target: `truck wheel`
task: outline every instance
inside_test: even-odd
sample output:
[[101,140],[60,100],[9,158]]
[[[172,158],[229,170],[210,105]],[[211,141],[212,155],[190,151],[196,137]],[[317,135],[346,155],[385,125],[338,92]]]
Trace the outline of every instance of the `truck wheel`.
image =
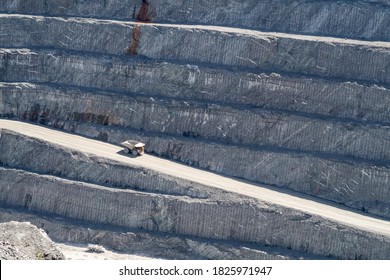
[[129,154],[127,153],[131,153],[130,152],[129,148],[125,147],[124,149],[124,153]]
[[135,149],[131,151],[133,153],[131,154],[135,156],[138,155],[137,149],[136,151]]

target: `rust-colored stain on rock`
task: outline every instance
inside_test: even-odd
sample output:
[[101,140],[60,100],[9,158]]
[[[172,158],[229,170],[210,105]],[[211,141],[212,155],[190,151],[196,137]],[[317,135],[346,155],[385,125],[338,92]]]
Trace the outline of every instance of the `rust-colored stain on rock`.
[[133,37],[131,45],[127,50],[127,53],[130,55],[137,55],[137,51],[139,43],[139,41],[141,33],[141,29],[140,25],[135,25],[133,31]]
[[136,16],[136,18],[138,21],[145,22],[149,22],[153,20],[157,15],[155,10],[152,5],[150,5],[149,1],[145,0],[141,1],[143,2]]

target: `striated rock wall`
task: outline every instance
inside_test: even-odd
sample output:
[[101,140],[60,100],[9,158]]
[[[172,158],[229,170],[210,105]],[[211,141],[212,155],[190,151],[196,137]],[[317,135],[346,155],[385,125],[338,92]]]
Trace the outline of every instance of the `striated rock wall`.
[[[286,208],[273,206],[265,208],[255,204],[244,204],[232,202],[211,202],[194,199],[173,197],[154,194],[148,194],[126,190],[108,189],[100,186],[65,180],[53,177],[33,174],[18,170],[0,168],[1,184],[0,182],[1,204],[9,206],[23,207],[30,210],[53,214],[85,221],[109,225],[209,238],[236,241],[252,242],[284,247],[305,252],[338,258],[355,259],[385,259],[389,258],[388,244],[390,240],[386,237],[358,230],[337,224],[319,217],[313,216]],[[197,216],[193,213],[202,213]]]
[[[77,133],[113,143],[132,138],[146,142],[148,152],[220,173],[320,197],[385,218],[390,218],[389,161],[389,86],[390,82],[389,1],[237,1],[231,0],[203,1],[153,1],[156,13],[155,23],[132,22],[141,1],[3,0],[0,5],[0,117],[21,119]],[[311,215],[211,189],[199,184],[66,149],[3,130],[0,139],[0,206],[16,207],[42,215],[53,215],[99,225],[148,230],[173,235],[187,235],[199,238],[265,244],[333,258],[388,258],[388,238],[357,230]]]
[[[390,217],[390,210],[389,173],[388,169],[319,159],[314,157],[257,151],[250,151],[238,148],[235,152],[225,152],[232,147],[220,145],[212,145],[198,141],[181,141],[177,139],[143,136],[147,143],[161,153],[170,152],[169,157],[184,160],[191,160],[190,164],[235,176],[244,175],[252,180],[263,180],[267,183],[335,201],[360,210],[386,217]],[[139,190],[211,200],[232,199],[230,195],[200,185],[196,183],[159,174],[151,170],[140,169],[73,151],[50,145],[46,143],[4,130],[1,131],[0,161],[1,165],[62,177],[73,180],[88,182],[115,188]],[[91,129],[86,126],[77,128],[87,134]],[[106,134],[114,138],[119,136],[114,130]],[[207,153],[201,151],[207,149]],[[220,161],[218,165],[213,163]]]
[[390,207],[387,199],[381,200],[389,195],[389,173],[388,168],[369,164],[333,160],[307,155],[248,149],[244,147],[240,147],[180,138],[162,137],[131,131],[126,131],[99,126],[81,125],[74,123],[64,123],[62,128],[96,138],[106,136],[105,140],[117,144],[125,132],[129,138],[142,138],[152,150],[156,154],[183,162],[201,168],[232,176],[259,182],[304,193],[341,203],[353,208],[385,217],[389,217],[389,211]]
[[[265,148],[284,149],[296,152],[304,152],[333,157],[348,157],[353,159],[370,161],[380,164],[388,164],[390,157],[390,152],[387,148],[390,144],[390,130],[386,127],[339,122],[332,120],[316,120],[306,117],[247,107],[232,107],[206,104],[199,102],[158,98],[148,98],[130,94],[122,95],[78,89],[58,88],[37,86],[23,89],[16,87],[10,93],[8,88],[2,87],[4,108],[3,115],[54,126],[58,126],[61,121],[71,121],[108,126],[114,126],[160,134],[189,137],[222,142],[222,143]],[[84,96],[82,100],[78,99],[80,95]]]
[[[155,12],[154,21],[173,23],[198,24],[231,26],[268,31],[288,32],[373,40],[389,41],[390,35],[388,27],[390,22],[388,16],[390,2],[385,0],[379,1],[372,0],[360,1],[340,1],[330,0],[318,1],[248,0],[243,1],[231,0],[219,0],[215,1],[205,0],[178,1],[170,0],[155,0],[151,2]],[[37,0],[33,1],[25,0],[3,0],[0,4],[0,11],[18,13],[106,18],[131,20],[135,18],[141,3],[137,0],[81,0],[77,1],[65,0]]]
[[[306,37],[290,35],[281,35],[245,30],[236,30],[213,27],[204,29],[191,26],[177,26],[145,24],[139,27],[140,37],[136,54],[154,59],[185,61],[192,64],[203,63],[232,67],[246,67],[251,69],[260,68],[272,70],[285,71],[325,77],[375,81],[379,83],[389,83],[390,79],[387,73],[389,67],[390,43],[380,42],[369,42],[365,43],[338,39],[329,40],[318,37]],[[135,23],[126,23],[91,19],[59,18],[19,15],[1,15],[0,20],[0,47],[33,47],[65,49],[84,52],[92,52],[120,55],[124,54],[131,46]]]
[[213,239],[204,239],[191,236],[173,235],[162,234],[157,232],[133,230],[113,227],[108,228],[101,225],[76,221],[71,219],[65,219],[58,216],[53,217],[42,215],[39,216],[24,212],[20,209],[0,209],[0,222],[6,222],[11,219],[21,221],[27,220],[36,225],[45,229],[53,240],[62,242],[99,244],[122,252],[127,252],[135,254],[144,255],[160,258],[177,259],[227,259],[232,260],[236,259],[265,260],[306,259],[324,259],[324,257],[317,255],[309,254],[275,246],[265,246],[252,243],[241,243],[224,241]]
[[[264,72],[257,69],[248,72],[196,65],[172,63],[138,59],[132,57],[85,54],[81,55],[70,52],[50,50],[6,49],[0,49],[0,77],[2,81],[17,82],[22,81],[27,82],[50,83],[96,89],[118,93],[152,97],[166,97],[186,101],[193,100],[211,103],[231,105],[248,105],[253,109],[262,108],[285,112],[305,114],[314,118],[319,117],[329,117],[368,122],[390,123],[390,113],[388,109],[390,105],[390,92],[389,87],[380,87],[374,84],[365,84],[343,80],[331,80]],[[6,91],[13,91],[11,86],[7,88],[2,87],[2,96]]]
[[[67,123],[74,122],[70,129],[91,136],[88,128],[81,130],[75,122],[133,129],[133,134],[141,131],[194,138],[221,142],[217,149],[206,143],[201,143],[197,153],[185,147],[184,142],[172,144],[162,140],[149,148],[151,152],[222,173],[300,191],[333,200],[366,211],[387,216],[388,206],[382,199],[383,188],[388,184],[387,167],[375,165],[388,163],[388,127],[374,126],[317,119],[248,107],[231,107],[224,104],[206,104],[192,101],[156,99],[160,93],[158,87],[153,88],[158,95],[150,98],[115,92],[100,92],[80,89],[68,90],[37,87],[31,92],[27,89],[20,93],[3,85],[1,94],[3,111],[2,116],[19,118],[66,129]],[[51,46],[73,50],[92,51],[120,54],[125,48],[124,29],[132,31],[133,25],[106,21],[32,17],[26,16],[2,16],[4,32],[12,26],[18,26],[19,31],[12,34],[4,33],[2,44],[17,46]],[[157,31],[161,36],[161,46],[151,45],[143,53],[149,57],[188,60],[195,58],[202,62],[251,67],[254,58],[239,63],[235,48],[229,48],[230,53],[218,51],[240,40],[258,39],[272,45],[274,41],[251,33],[221,33],[214,30],[204,30],[198,32],[194,29],[159,26],[145,26],[147,38],[157,38]],[[74,67],[90,74],[90,68],[101,76],[108,89],[116,90],[116,83],[106,83],[108,79],[101,70],[112,68],[114,63],[106,58],[99,58],[102,64],[87,63],[73,54],[71,58],[60,59],[53,53],[22,51],[3,51],[1,76],[6,80],[26,79],[55,82],[52,77],[59,77],[59,83],[91,86],[84,77],[69,74]],[[273,50],[277,53],[294,55],[279,47],[282,40],[289,40],[294,44],[307,43],[308,48],[321,46],[333,50],[332,59],[323,59],[328,63],[338,60],[332,67],[339,67],[344,76],[351,74],[342,67],[346,66],[369,76],[381,72],[385,82],[388,76],[382,68],[386,63],[387,49],[340,43],[350,50],[365,53],[354,63],[360,63],[358,68],[342,61],[335,54],[340,51],[340,45],[329,44],[325,41],[315,43],[291,37],[274,37],[279,46]],[[173,35],[199,42],[202,36],[221,41],[222,45],[212,44],[208,52],[201,53],[198,47],[194,52],[168,51],[174,45],[168,39]],[[357,108],[371,98],[355,92],[356,88],[370,89],[381,97],[387,94],[387,89],[344,82],[336,90],[350,86],[355,98],[351,105],[356,112],[354,117],[363,121],[367,111]],[[388,102],[381,102],[384,118],[375,111],[379,100],[370,99],[367,116],[384,123],[388,112],[385,107]],[[297,54],[297,67],[303,67],[308,70],[317,69],[320,57],[314,56],[315,68],[302,63],[306,58],[311,61],[314,55],[303,48]],[[139,74],[138,84],[142,84],[141,76],[153,67],[153,63],[132,60],[137,70],[129,71],[129,67],[117,68],[129,76],[140,71],[138,66],[146,65]],[[192,65],[178,65],[178,69],[188,68],[187,84],[196,88],[202,83],[195,84],[199,67]],[[79,34],[71,45],[58,40],[56,28],[65,27],[60,36],[70,40],[71,33],[78,30]],[[355,165],[350,162],[339,162],[341,157],[374,163],[373,167],[365,163]],[[36,24],[39,32],[30,34],[28,25],[16,25],[17,22]],[[117,136],[99,132],[98,137],[103,140],[119,140]],[[356,196],[353,185],[360,189],[368,184],[373,187]],[[276,64],[281,69],[295,65],[283,60]],[[214,84],[207,72],[202,78],[205,85]],[[235,146],[230,158],[224,154],[232,149],[225,144],[244,145],[239,147]],[[373,56],[378,63],[366,63],[364,59]],[[157,62],[170,77],[166,65],[176,65]],[[324,85],[321,91],[326,91],[327,97],[334,93]],[[152,70],[148,80],[157,85]],[[321,102],[317,103],[307,111],[315,112]],[[368,202],[366,192],[377,193]],[[122,39],[118,42],[112,37],[105,37],[108,33]],[[179,40],[178,45],[184,47],[192,45]],[[310,95],[312,88],[303,89],[305,96]],[[92,46],[88,44],[97,33],[101,36],[94,40]],[[123,90],[131,88],[132,84],[124,84]],[[149,97],[152,87],[139,87],[134,90],[144,88],[149,90]],[[372,181],[370,176],[377,176],[379,181]],[[335,107],[328,107],[329,113],[333,113]],[[250,87],[251,80],[241,87]],[[231,91],[224,95],[233,96],[235,92]],[[291,90],[291,100],[297,91]],[[246,49],[238,49],[239,52],[247,53]],[[325,80],[327,84],[339,82]],[[140,51],[143,47],[143,38],[140,43]],[[119,34],[111,31],[117,27]],[[296,88],[292,81],[289,88]],[[81,101],[77,98],[81,95],[85,97]],[[347,179],[342,174],[351,174]],[[221,56],[211,56],[222,52]],[[98,58],[91,55],[90,60]],[[160,74],[160,80],[166,76]],[[241,161],[242,167],[236,165]],[[191,32],[195,35],[187,37]],[[278,76],[270,75],[271,79]]]
[[[232,196],[210,187],[206,187],[197,183],[159,173],[149,169],[126,165],[108,159],[100,158],[76,151],[67,149],[53,145],[47,142],[41,141],[11,132],[5,130],[1,130],[0,145],[0,164],[3,165],[32,171],[37,173],[63,177],[72,180],[87,182],[120,189],[130,189],[170,195],[185,196],[202,199],[208,198],[213,200],[218,193],[218,200],[227,199],[231,199]],[[238,199],[236,194],[233,198]]]

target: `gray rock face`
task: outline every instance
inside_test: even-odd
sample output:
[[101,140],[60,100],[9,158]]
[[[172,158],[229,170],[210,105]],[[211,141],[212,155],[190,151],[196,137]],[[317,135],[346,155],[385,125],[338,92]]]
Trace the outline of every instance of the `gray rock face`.
[[9,223],[0,223],[0,259],[3,260],[63,260],[64,258],[63,254],[59,251],[49,238],[44,231],[40,230],[29,223],[7,222]]
[[[390,34],[388,28],[390,22],[388,15],[390,2],[385,0],[381,1],[318,1],[248,0],[243,1],[231,0],[219,0],[215,1],[203,0],[180,1],[168,0],[155,0],[151,2],[156,14],[153,21],[173,23],[198,24],[231,26],[268,31],[288,32],[362,39],[390,41]],[[0,11],[19,13],[106,18],[123,19],[134,19],[141,4],[141,0],[108,0],[104,1],[92,0],[71,1],[67,0],[56,1],[38,0],[33,1],[23,0],[3,0],[0,4]]]
[[[217,172],[239,177],[243,175],[251,180],[256,181],[265,180],[263,182],[334,201],[354,208],[385,217],[390,217],[389,192],[389,173],[388,168],[380,168],[362,164],[360,165],[327,160],[309,156],[248,150],[238,147],[233,150],[231,146],[211,144],[203,142],[142,135],[142,139],[157,153]],[[3,130],[0,140],[0,161],[4,165],[67,178],[73,180],[91,182],[96,184],[119,188],[129,188],[175,195],[184,195],[201,199],[205,198],[221,200],[223,196],[229,199],[229,195],[222,196],[218,191],[202,187],[195,183],[164,176],[149,170],[139,170],[126,166],[122,166],[107,160],[97,159],[77,152],[64,150],[58,147],[50,147],[45,143]],[[109,141],[119,143],[124,131],[94,131],[92,127],[87,125],[72,128],[77,132],[82,132],[92,137],[97,137],[99,133],[109,136]],[[127,137],[135,139],[141,135],[128,132]]]
[[[243,204],[234,202],[218,203],[202,200],[174,197],[143,193],[126,190],[109,189],[95,185],[60,179],[54,177],[38,175],[17,170],[0,168],[0,174],[2,178],[0,185],[1,201],[2,205],[22,207],[35,211],[53,214],[80,220],[108,225],[142,229],[162,232],[234,241],[241,241],[259,243],[283,247],[310,253],[348,259],[362,258],[375,259],[386,259],[390,257],[388,247],[390,240],[385,237],[335,224],[327,220],[282,207],[264,207],[254,204]],[[194,213],[203,213],[195,216]]]
[[[218,28],[202,28],[175,26],[143,25],[138,28],[140,37],[136,54],[155,59],[160,59],[186,61],[194,64],[199,63],[206,63],[222,65],[230,67],[240,67],[272,69],[327,77],[376,81],[382,83],[389,83],[390,79],[387,73],[389,67],[390,43],[381,42],[367,43],[348,41],[337,39],[328,40],[317,37],[309,37],[282,35]],[[3,15],[0,19],[0,32],[4,35],[0,37],[0,47],[28,47],[28,46],[65,49],[86,52],[94,52],[119,55],[125,53],[131,47],[135,24],[89,19],[70,19],[17,15]],[[31,29],[39,31],[31,33]],[[196,44],[200,47],[193,48]],[[12,29],[12,34],[8,31]]]
[[162,234],[157,232],[136,230],[134,231],[128,229],[109,227],[93,224],[79,223],[75,220],[71,220],[58,217],[48,217],[32,215],[21,211],[0,208],[0,221],[5,222],[11,219],[21,221],[27,220],[49,232],[53,240],[58,240],[62,242],[81,243],[90,243],[99,244],[121,252],[144,255],[160,258],[177,259],[225,259],[232,260],[236,259],[263,260],[308,259],[324,259],[324,257],[318,255],[314,255],[274,246],[264,246],[251,243],[235,243],[227,241],[204,239],[187,236]]
[[[35,86],[33,88],[17,89],[9,92],[9,88],[3,88],[3,102],[8,105],[4,110],[3,115],[40,123],[54,125],[62,121],[73,121],[100,125],[121,127],[141,131],[147,131],[152,133],[197,138],[230,144],[266,148],[273,147],[290,150],[296,152],[316,153],[336,157],[346,157],[374,162],[380,164],[388,164],[390,157],[390,152],[387,148],[390,144],[390,130],[386,127],[337,122],[333,120],[313,120],[312,118],[245,107],[236,108],[214,104],[210,105],[199,102],[158,98],[149,98],[132,95],[122,96],[105,92],[97,92],[80,89],[72,89]],[[81,93],[85,97],[81,100],[77,100]]]
[[[252,81],[243,74],[236,91],[243,91],[243,96],[230,89],[227,94],[211,97],[200,99],[187,86],[192,73],[197,73],[207,86],[207,78],[221,84],[233,75],[223,78],[213,69],[214,77],[185,65],[157,64],[156,71],[154,63],[136,61],[131,67],[121,62],[114,71],[103,56],[99,65],[93,64],[94,57],[89,57],[89,63],[77,56],[64,56],[60,54],[3,52],[4,80],[13,81],[20,77],[25,80],[43,82],[54,81],[88,87],[90,89],[58,87],[30,84],[3,84],[0,90],[2,116],[15,117],[69,130],[118,144],[128,136],[148,142],[148,151],[221,173],[295,190],[332,200],[355,208],[388,217],[389,209],[388,168],[384,166],[389,160],[387,127],[349,122],[337,122],[333,119],[320,119],[300,116],[248,107],[247,103],[253,93],[257,93],[261,87],[253,91],[244,89],[251,83],[269,84],[257,76],[257,80]],[[323,99],[302,101],[313,112],[320,107],[327,107],[335,117],[349,112],[343,112],[344,104],[356,110],[355,119],[362,117],[361,112],[368,112],[363,116],[371,116],[386,122],[388,98],[386,88],[369,87],[348,83],[331,86],[324,81],[320,90],[328,95],[334,93],[331,101],[322,105]],[[186,77],[186,81],[180,85],[179,79],[166,81],[165,97],[152,94],[160,90],[158,82],[166,75],[176,77]],[[147,92],[141,95],[123,92],[119,95],[112,91],[117,87],[125,89],[133,86],[137,92]],[[102,70],[112,71],[113,82],[105,83],[110,77],[109,73],[100,79]],[[192,99],[182,99],[179,92],[184,87]],[[98,131],[77,123],[101,125]],[[112,131],[104,126],[132,129],[122,133],[117,129]],[[297,77],[279,88],[289,89]],[[223,106],[224,96],[231,100],[230,106]],[[101,86],[111,92],[101,92],[92,89]],[[305,96],[311,96],[312,88],[308,86]],[[173,141],[160,137],[164,135],[177,138]],[[296,97],[296,90],[290,90],[291,99]],[[210,99],[218,104],[203,104]],[[199,81],[193,88],[201,87],[203,83]],[[178,85],[177,93],[169,87]],[[351,92],[346,96],[340,96],[343,91]],[[80,69],[89,69],[86,76]],[[271,74],[268,79],[280,79]],[[352,160],[359,160],[360,164],[352,164]],[[213,140],[212,146],[203,141]],[[201,143],[186,140],[185,138],[197,140]],[[378,103],[382,109],[383,115],[378,110]],[[150,78],[144,84],[146,74]],[[285,111],[290,107],[281,105]],[[272,100],[272,90],[268,97]],[[79,101],[80,93],[84,98]]]
[[69,150],[27,137],[2,130],[0,140],[1,146],[0,161],[2,165],[24,169],[43,174],[50,174],[56,176],[60,176],[68,179],[87,182],[120,189],[130,189],[176,196],[185,196],[200,199],[223,200],[239,199],[239,196],[221,192],[221,191],[192,182],[166,175],[158,173],[152,170],[126,165],[107,159],[99,158],[73,150]]
[[[6,0],[0,2],[0,117],[16,118],[54,127],[114,143],[133,138],[146,142],[148,152],[220,173],[320,197],[385,218],[390,218],[389,150],[390,60],[389,1],[260,1],[248,0],[186,1],[154,0],[152,4],[156,13],[153,24],[134,22],[141,0],[46,1]],[[187,235],[194,238],[178,245],[193,250],[199,245],[199,255],[219,257],[225,252],[232,257],[232,251],[215,249],[193,240],[200,238],[271,245],[301,253],[334,258],[389,258],[389,238],[340,225],[322,218],[211,189],[199,184],[69,150],[3,130],[0,139],[0,207],[20,207],[24,212],[34,210],[37,215],[51,215],[100,225],[158,232],[175,236]],[[274,250],[263,258],[278,258]],[[99,230],[90,235],[79,229],[90,238],[97,238]],[[118,238],[108,231],[105,238]],[[240,249],[237,256],[249,256]]]
[[[79,55],[70,52],[20,49],[0,49],[0,77],[2,81],[13,82],[23,81],[27,82],[50,83],[95,89],[113,92],[119,92],[123,95],[135,95],[153,97],[166,97],[174,99],[188,101],[192,100],[234,106],[249,106],[254,109],[259,108],[271,109],[277,111],[303,113],[315,117],[321,116],[372,122],[390,123],[390,113],[388,109],[390,105],[390,95],[389,88],[346,81],[337,81],[326,79],[319,79],[282,74],[259,72],[255,69],[251,72],[206,67],[201,65],[181,64],[138,59],[124,56],[113,57],[102,55],[85,54]],[[14,91],[10,84],[8,88],[3,85],[0,89],[5,99],[5,91]]]

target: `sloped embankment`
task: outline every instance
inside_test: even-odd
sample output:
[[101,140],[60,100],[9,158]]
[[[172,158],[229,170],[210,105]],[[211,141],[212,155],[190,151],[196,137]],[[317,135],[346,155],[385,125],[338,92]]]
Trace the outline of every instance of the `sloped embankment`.
[[[143,181],[123,173],[125,168],[131,172],[131,167],[118,162],[112,162],[80,152],[64,149],[59,146],[42,142],[2,130],[1,140],[5,151],[12,150],[14,155],[19,154],[19,159],[4,156],[0,159],[4,167],[0,169],[1,178],[1,204],[10,207],[15,207],[47,215],[54,215],[83,222],[130,229],[136,229],[169,234],[190,236],[215,240],[245,242],[270,245],[316,255],[347,259],[362,258],[388,258],[387,236],[349,226],[305,212],[279,205],[271,205],[264,201],[218,191],[208,192],[209,187],[193,184],[189,196],[184,193],[180,194],[158,193],[151,189],[147,192],[139,191],[139,184]],[[178,185],[189,183],[182,179],[164,177]],[[22,143],[8,150],[7,143]],[[202,188],[204,192],[201,198],[195,196]],[[63,163],[56,167],[56,157]],[[134,165],[137,173],[145,172]],[[125,186],[120,184],[123,179],[127,181]],[[94,180],[100,184],[85,183]],[[99,169],[87,168],[88,164]],[[29,160],[21,160],[29,155]],[[52,160],[52,166],[46,163]],[[106,181],[98,181],[104,177]],[[100,177],[94,174],[101,173]],[[40,154],[39,158],[34,153]],[[48,175],[38,175],[44,173]]]
[[45,232],[41,230],[29,223],[7,222],[9,223],[0,223],[0,260],[60,260],[65,259],[63,255],[48,237]]
[[[280,195],[274,193],[263,199],[270,190],[257,185],[221,177],[210,182],[206,173],[144,156],[145,163],[133,158],[131,164],[114,146],[85,142],[83,147],[45,141],[46,133],[28,137],[19,133],[3,130],[0,140],[3,205],[46,215],[109,227],[144,230],[177,236],[188,236],[221,242],[251,242],[257,246],[274,246],[288,250],[287,257],[306,253],[334,258],[386,258],[389,237],[364,223],[369,221],[382,225],[387,222],[332,206],[330,213],[323,200],[311,207],[317,197],[388,219],[390,215],[389,158],[390,81],[389,1],[291,1],[188,1],[154,0],[154,23],[130,21],[136,18],[141,1],[129,0],[85,1],[5,0],[0,3],[0,117],[20,119],[77,133],[115,144],[131,137],[146,142],[148,152],[222,174],[270,185],[284,191],[295,191],[289,200],[280,201]],[[252,190],[250,199],[237,194],[235,187]],[[108,149],[97,154],[88,144]],[[157,168],[156,163],[178,169],[175,174],[161,166]],[[277,258],[276,250],[261,257]],[[74,137],[61,133],[64,138],[73,143]],[[299,200],[302,194],[312,195],[310,199]],[[344,215],[342,219],[335,218],[335,213]],[[38,199],[48,193],[47,201]]]
[[[314,121],[306,117],[281,114],[274,116],[249,110],[245,111],[221,106],[206,108],[197,102],[168,100],[152,100],[145,98],[134,99],[126,95],[120,96],[105,93],[82,91],[84,98],[79,101],[80,89],[55,87],[43,85],[11,84],[2,87],[4,112],[7,116],[36,121],[40,123],[98,138],[113,143],[119,143],[128,138],[139,139],[147,143],[147,151],[162,155],[217,172],[313,195],[374,214],[389,217],[389,170],[386,165],[388,157],[388,129],[373,125],[367,126],[348,123],[336,123],[329,120]],[[28,150],[25,154],[38,155],[34,148],[22,147],[19,141],[8,140],[3,146],[3,157],[16,162],[24,162],[32,171],[47,166],[57,167],[54,174],[62,174],[64,163],[61,159],[56,165],[51,159],[40,163],[30,162],[22,154],[14,155],[12,146],[20,150]],[[90,182],[105,182],[105,172],[92,165],[79,167],[78,174],[84,174],[84,169],[95,170],[85,181]],[[130,176],[142,186],[156,178],[149,171],[141,174],[134,170]],[[155,185],[156,190],[167,190],[180,193],[184,190],[182,186],[175,186],[170,183],[158,181]],[[215,127],[224,123],[224,133]],[[116,178],[128,178],[124,173]],[[237,128],[226,129],[235,124]],[[245,134],[249,129],[253,135]],[[8,137],[14,137],[6,134],[3,141]],[[47,153],[43,147],[41,153]],[[190,118],[184,123],[183,118]],[[247,122],[246,126],[239,125]]]

